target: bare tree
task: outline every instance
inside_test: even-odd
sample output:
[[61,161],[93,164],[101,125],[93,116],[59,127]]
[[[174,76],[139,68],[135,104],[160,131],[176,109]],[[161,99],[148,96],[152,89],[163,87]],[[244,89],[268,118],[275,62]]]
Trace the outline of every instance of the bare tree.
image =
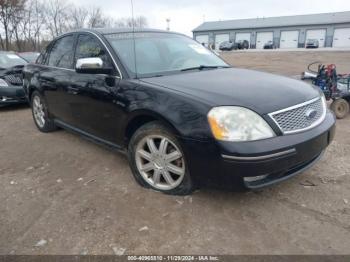
[[73,6],[70,10],[70,21],[71,19],[70,29],[77,29],[86,27],[87,21],[89,17],[89,12],[85,7]]
[[130,28],[134,27],[139,28],[143,28],[148,26],[148,22],[146,17],[142,16],[139,16],[134,18],[122,18],[118,19],[114,22],[114,26],[122,28],[123,27]]
[[15,32],[17,47],[19,51],[23,48],[27,50],[40,50],[40,42],[42,38],[44,28],[44,24],[45,20],[42,4],[39,0],[28,0],[26,4],[24,11],[23,9],[23,14],[18,24]]
[[48,0],[45,6],[44,6],[46,25],[49,32],[52,38],[53,38],[67,31],[68,27],[68,23],[67,23],[69,15],[68,16],[69,5],[68,5],[66,0]]
[[91,28],[97,28],[106,27],[110,26],[112,20],[110,18],[103,14],[103,13],[100,7],[97,7],[95,6],[90,8],[88,16],[88,27]]
[[[21,18],[19,17],[22,15],[23,7],[24,9],[25,0],[0,0],[0,23],[3,28],[4,32],[4,37],[5,38],[1,37],[2,43],[1,43],[3,47],[7,50],[9,50],[13,33],[17,26]],[[4,43],[3,41],[4,38]]]
[[31,2],[29,2],[31,10],[32,16],[32,22],[30,28],[27,30],[31,30],[32,32],[31,38],[33,50],[35,50],[39,51],[41,47],[40,44],[41,37],[42,31],[44,28],[45,23],[45,19],[44,8],[43,3],[38,0],[31,0]]
[[39,51],[43,45],[47,43],[57,36],[70,30],[87,27],[90,28],[113,27],[146,27],[148,24],[146,17],[140,16],[133,18],[128,17],[117,19],[112,18],[105,14],[100,7],[95,7],[87,8],[83,6],[76,6],[71,4],[70,0],[0,0],[0,47],[7,50],[30,51],[36,50]]

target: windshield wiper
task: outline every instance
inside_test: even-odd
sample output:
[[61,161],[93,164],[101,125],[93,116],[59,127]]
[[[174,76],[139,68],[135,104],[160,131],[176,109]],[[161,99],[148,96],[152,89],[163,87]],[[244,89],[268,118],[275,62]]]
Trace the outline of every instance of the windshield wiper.
[[191,67],[183,69],[180,70],[183,71],[198,70],[209,69],[225,68],[229,68],[229,66],[213,66],[205,65],[201,65],[196,67]]

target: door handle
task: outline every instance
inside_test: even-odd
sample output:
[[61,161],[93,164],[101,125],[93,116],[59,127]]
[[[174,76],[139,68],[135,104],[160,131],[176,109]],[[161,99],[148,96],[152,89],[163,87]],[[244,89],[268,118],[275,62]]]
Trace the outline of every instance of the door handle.
[[79,92],[79,88],[77,88],[69,86],[68,88],[67,86],[67,92],[70,94],[77,95]]

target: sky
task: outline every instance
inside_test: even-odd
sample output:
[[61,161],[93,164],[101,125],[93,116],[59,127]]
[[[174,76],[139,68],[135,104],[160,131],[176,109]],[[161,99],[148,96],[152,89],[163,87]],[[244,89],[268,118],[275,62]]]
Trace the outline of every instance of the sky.
[[[192,37],[192,30],[205,21],[213,21],[250,18],[292,15],[320,13],[350,11],[350,0],[344,0],[268,0],[184,0],[133,0],[135,16],[142,15],[146,17],[150,28],[165,29],[167,26],[166,19],[170,18],[170,30],[186,34]],[[131,17],[131,0],[74,0],[74,4],[88,6],[99,6],[103,9],[105,13],[114,18]]]

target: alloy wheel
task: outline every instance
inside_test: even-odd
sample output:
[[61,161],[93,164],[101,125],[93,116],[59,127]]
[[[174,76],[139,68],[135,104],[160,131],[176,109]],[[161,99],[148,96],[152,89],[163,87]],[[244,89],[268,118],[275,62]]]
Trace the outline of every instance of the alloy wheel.
[[38,96],[34,96],[33,103],[33,110],[34,118],[37,124],[40,128],[43,128],[45,125],[45,116],[44,107],[40,97]]
[[179,148],[167,137],[160,135],[145,136],[137,145],[135,155],[137,168],[144,180],[156,189],[165,190],[171,190],[180,185],[184,178],[186,171],[184,157]]

